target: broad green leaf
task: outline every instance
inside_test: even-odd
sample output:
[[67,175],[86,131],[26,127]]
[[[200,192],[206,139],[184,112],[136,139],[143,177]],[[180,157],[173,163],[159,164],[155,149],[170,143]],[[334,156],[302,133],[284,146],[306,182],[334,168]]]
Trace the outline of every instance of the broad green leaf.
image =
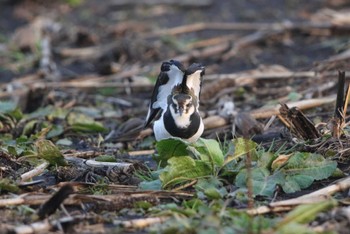
[[93,133],[102,132],[106,132],[107,130],[108,129],[104,128],[102,124],[98,122],[92,122],[90,123],[76,123],[72,125],[71,124],[71,129],[76,132],[86,132]]
[[100,122],[95,121],[94,119],[84,114],[80,113],[71,112],[67,117],[67,121],[73,131],[82,132],[92,132],[90,133],[99,132],[103,132],[107,131]]
[[23,114],[21,110],[18,108],[16,108],[16,109],[8,113],[8,114],[18,121],[22,119],[23,118]]
[[27,135],[28,136],[33,133],[34,128],[38,122],[37,120],[32,120],[28,122],[27,122],[24,127],[22,133],[23,135]]
[[223,167],[224,160],[224,156],[219,144],[218,141],[212,139],[208,139],[200,138],[193,146],[200,154],[200,158],[204,161],[206,161],[212,163],[213,161],[214,165],[221,167],[222,165]]
[[287,175],[306,175],[310,176],[315,180],[320,180],[330,177],[337,167],[337,163],[328,159],[325,159],[322,155],[309,153],[304,153],[298,152],[289,158],[287,165],[280,169]]
[[[251,171],[251,177],[253,190],[253,194],[255,195],[259,195],[271,197],[276,189],[276,185],[281,183],[284,181],[284,177],[282,173],[276,173],[270,176],[270,172],[265,168],[253,168]],[[247,177],[248,177],[246,168],[240,171],[236,177],[235,183],[238,187],[242,188],[246,188],[247,186]]]
[[62,125],[53,125],[48,133],[47,132],[46,138],[50,139],[51,138],[56,137],[60,135],[64,132],[64,129]]
[[17,106],[15,102],[11,101],[0,101],[0,113],[8,113],[14,111],[15,111],[15,110]]
[[202,199],[206,198],[213,199],[220,199],[227,195],[227,190],[224,188],[222,183],[216,177],[212,176],[211,177],[199,179],[195,186],[195,188],[197,191],[197,197]]
[[[317,232],[315,231],[307,225],[301,224],[295,222],[291,222],[287,224],[277,229],[279,230],[270,233],[285,234],[320,234],[320,232]],[[335,234],[331,232],[329,233],[326,234],[329,234]],[[268,231],[267,233],[269,233]]]
[[163,188],[167,188],[183,182],[190,181],[190,180],[197,179],[210,175],[211,169],[209,165],[205,162],[199,160],[195,160],[188,156],[182,156],[178,157],[173,157],[168,160],[168,165],[165,169],[165,171],[160,174],[160,179],[163,185]]
[[54,107],[52,106],[45,106],[47,107],[37,109],[36,111],[29,114],[24,117],[27,119],[35,119],[41,117],[45,117],[47,116],[54,111]]
[[19,189],[15,182],[7,178],[3,178],[1,179],[0,180],[0,193],[4,192],[2,191],[10,192],[14,193],[19,191]]
[[233,155],[227,155],[227,156],[224,161],[224,163],[225,165],[232,161],[244,156],[249,152],[251,152],[255,150],[257,146],[258,145],[254,142],[253,141],[242,138],[238,138],[233,140],[233,143],[235,147],[235,150]]
[[66,138],[62,138],[64,139],[59,139],[56,143],[56,145],[69,146],[70,146],[74,143],[72,141]]
[[21,155],[24,151],[24,148],[23,147],[19,147],[16,145],[8,145],[7,150],[8,153],[17,157]]
[[62,154],[59,150],[52,142],[48,140],[41,139],[35,142],[35,147],[36,145],[37,149],[38,156],[44,159],[50,163],[50,165],[54,165],[63,166],[67,165],[67,164]]
[[326,159],[321,155],[317,154],[297,152],[293,155],[288,157],[287,161],[284,164],[280,170],[285,176],[285,181],[281,184],[283,191],[287,193],[291,193],[299,191],[308,187],[312,184],[314,180],[319,180],[327,178],[332,175],[335,171],[337,167],[337,163],[328,159]]
[[96,156],[95,161],[104,162],[116,162],[116,160],[115,156],[111,155],[101,155],[97,157]]
[[306,175],[287,175],[285,179],[285,182],[281,184],[282,188],[285,193],[293,193],[299,191],[308,187],[313,183],[314,179],[313,177]]
[[258,153],[258,159],[257,163],[258,167],[270,168],[272,163],[275,158],[275,156],[271,151],[267,152],[263,151],[265,152]]
[[158,178],[157,180],[147,181],[143,181],[138,185],[139,189],[144,190],[161,190],[162,188],[162,183]]
[[158,156],[155,156],[155,160],[160,163],[160,166],[165,167],[167,164],[168,159],[173,158],[171,157],[186,156],[188,155],[188,151],[186,149],[188,145],[187,144],[187,143],[179,139],[165,139],[156,143],[156,149],[158,153]]

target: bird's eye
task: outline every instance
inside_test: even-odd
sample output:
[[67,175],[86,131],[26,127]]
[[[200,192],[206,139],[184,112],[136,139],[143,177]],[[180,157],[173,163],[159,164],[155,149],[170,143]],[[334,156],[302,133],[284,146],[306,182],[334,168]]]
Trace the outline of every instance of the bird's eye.
[[190,108],[192,104],[192,103],[189,103],[185,105],[187,106],[185,107]]

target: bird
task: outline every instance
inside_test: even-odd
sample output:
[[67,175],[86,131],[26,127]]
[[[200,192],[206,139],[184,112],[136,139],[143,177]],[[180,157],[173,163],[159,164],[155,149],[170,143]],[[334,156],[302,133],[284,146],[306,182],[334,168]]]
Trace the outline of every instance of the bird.
[[158,114],[159,118],[154,121],[153,128],[156,140],[158,141],[169,138],[180,138],[189,142],[194,142],[200,137],[204,130],[204,125],[198,110],[201,86],[202,81],[205,71],[205,67],[198,63],[194,63],[185,70],[184,67],[180,62],[174,60],[170,60],[170,62],[163,62],[152,96],[151,101],[145,123],[147,127]]
[[[201,117],[198,110],[198,101],[196,95],[188,89],[184,92],[171,92],[173,93],[167,97],[168,105],[166,110],[162,112],[162,114],[160,118],[154,122],[154,127],[153,127],[156,140],[159,141],[163,139],[174,138],[180,138],[191,143],[195,142],[202,134],[204,130],[204,125]],[[177,91],[177,86],[173,89]]]

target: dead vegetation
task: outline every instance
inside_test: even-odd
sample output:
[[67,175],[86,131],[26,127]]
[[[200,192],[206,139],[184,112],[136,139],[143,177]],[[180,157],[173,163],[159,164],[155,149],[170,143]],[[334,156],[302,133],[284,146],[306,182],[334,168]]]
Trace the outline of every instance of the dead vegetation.
[[[337,232],[346,234],[350,223],[348,206],[350,141],[349,126],[349,60],[350,8],[346,1],[321,1],[276,3],[276,13],[270,11],[270,1],[229,3],[222,1],[127,1],[108,0],[103,3],[93,0],[47,2],[38,0],[25,0],[14,3],[4,0],[0,15],[9,15],[4,33],[0,35],[0,229],[5,233],[65,233],[166,232],[199,233],[204,230],[258,233],[286,233],[291,227],[312,233]],[[197,61],[206,65],[206,74],[202,90],[200,110],[205,122],[203,138],[219,140],[220,144],[209,142],[220,151],[210,156],[213,161],[209,166],[203,158],[207,156],[204,149],[197,145],[186,148],[194,158],[184,158],[199,168],[210,169],[210,173],[199,170],[185,180],[175,172],[182,169],[176,160],[177,154],[162,155],[160,145],[155,146],[152,129],[142,129],[148,103],[161,61],[175,59],[187,65]],[[311,171],[316,175],[302,174],[295,181],[289,171],[307,171],[312,164],[317,165]],[[257,188],[257,184],[273,185],[264,189]],[[176,159],[162,166],[168,156]],[[249,187],[243,183],[247,174]],[[244,172],[246,166],[251,167],[251,172]],[[303,163],[308,166],[298,168]],[[233,227],[232,223],[242,224]]]

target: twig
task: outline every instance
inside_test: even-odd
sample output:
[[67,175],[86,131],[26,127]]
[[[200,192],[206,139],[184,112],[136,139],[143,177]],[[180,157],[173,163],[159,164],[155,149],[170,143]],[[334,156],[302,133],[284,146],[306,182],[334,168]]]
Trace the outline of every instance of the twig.
[[141,229],[150,226],[154,224],[162,223],[166,221],[170,217],[148,217],[150,218],[137,219],[124,221],[120,221],[120,225],[126,228],[130,228]]
[[162,4],[169,5],[175,5],[185,7],[206,7],[210,6],[213,2],[213,0],[203,0],[199,1],[187,0],[145,0],[141,1],[137,0],[115,0],[110,3],[110,7],[116,7],[118,8],[128,6],[142,5],[151,6]]
[[92,151],[83,151],[73,152],[61,151],[62,155],[63,153],[65,157],[72,157],[85,158],[83,159],[95,157],[103,154],[102,152]]
[[203,121],[206,130],[216,128],[221,127],[229,123],[228,122],[225,118],[224,118],[220,116],[216,115],[214,116],[210,116],[204,119]]
[[192,59],[193,58],[200,59],[198,58],[203,59],[209,57],[218,56],[222,54],[224,52],[228,50],[231,46],[229,42],[225,43],[221,43],[223,44],[207,47],[201,50],[193,50],[188,53],[181,55],[175,57],[174,59],[182,62],[186,62]]
[[45,171],[45,170],[49,165],[49,163],[47,162],[45,162],[41,164],[36,167],[30,171],[27,172],[21,175],[21,182],[26,181],[34,177],[35,176],[39,175]]
[[11,230],[9,230],[9,233],[20,234],[28,234],[43,233],[47,233],[52,229],[59,226],[60,225],[66,223],[72,223],[78,220],[82,220],[86,219],[86,215],[78,215],[80,216],[67,217],[61,218],[57,220],[54,220],[50,221],[46,219],[46,220],[26,225],[21,225],[17,227],[15,227]]
[[[286,103],[290,107],[296,107],[301,110],[309,109],[312,108],[331,103],[335,101],[335,95],[331,95],[326,97],[320,98],[310,99],[294,102]],[[251,111],[250,113],[254,118],[258,119],[269,118],[274,115],[278,115],[279,113],[279,109],[280,105],[275,105],[277,106],[266,108],[262,108]]]
[[344,110],[344,116],[346,116],[347,110],[348,104],[349,106],[350,96],[350,84],[349,82],[347,89],[345,97]]
[[[152,203],[158,199],[167,199],[176,197],[185,198],[191,198],[195,195],[185,192],[163,191],[133,191],[136,189],[132,187],[131,191],[117,191],[117,194],[107,195],[95,195],[75,194],[71,195],[64,201],[64,205],[76,206],[82,203],[86,202],[95,203],[99,203],[99,205],[106,205],[109,209],[116,208],[116,209],[128,207],[133,205],[133,202],[141,200],[148,200]],[[12,206],[21,205],[32,205],[34,206],[41,205],[51,198],[51,195],[46,195],[39,194],[35,195],[31,194],[24,194],[18,197],[10,198],[0,199],[0,207]]]
[[116,162],[101,162],[93,160],[86,160],[85,164],[92,167],[105,167],[105,166],[109,167],[126,168],[127,168],[133,165],[132,163]]
[[150,155],[155,153],[155,150],[141,150],[137,151],[130,151],[128,152],[129,156],[137,156]]

